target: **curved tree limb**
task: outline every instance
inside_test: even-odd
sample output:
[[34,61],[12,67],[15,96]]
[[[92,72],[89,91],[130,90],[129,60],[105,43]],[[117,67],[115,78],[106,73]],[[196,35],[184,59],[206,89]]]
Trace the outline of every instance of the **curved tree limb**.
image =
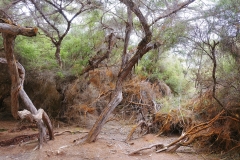
[[[38,29],[32,28],[24,28],[13,24],[8,21],[1,21],[0,26],[0,32],[2,32],[5,54],[6,59],[2,58],[0,59],[0,63],[7,63],[12,82],[11,93],[11,111],[14,118],[17,119],[18,117],[19,102],[18,100],[19,94],[28,110],[30,110],[32,114],[36,115],[38,112],[36,108],[26,93],[23,88],[23,85],[25,77],[25,71],[22,65],[16,61],[13,53],[14,51],[14,43],[15,39],[18,34],[31,37],[32,36],[36,36],[37,30]],[[43,116],[42,120],[38,120],[37,123],[39,131],[39,143],[38,148],[41,148],[43,142],[46,138],[46,130],[44,124],[44,122],[47,126],[49,131],[50,137],[50,139],[54,139],[53,135],[52,126],[48,116],[47,115],[44,111],[41,111],[43,115]]]
[[[152,49],[157,48],[162,44],[158,43],[151,43],[152,37],[152,33],[146,19],[143,15],[141,11],[138,7],[133,1],[134,0],[118,0],[123,3],[130,9],[138,18],[143,28],[145,34],[144,38],[140,41],[137,47],[137,50],[135,54],[130,60],[126,62],[123,60],[121,61],[126,63],[127,64],[122,64],[123,68],[121,68],[118,75],[118,79],[116,83],[116,87],[112,97],[110,101],[95,123],[93,127],[90,131],[88,135],[86,136],[82,142],[91,142],[95,141],[103,126],[106,122],[107,121],[110,114],[115,108],[122,100],[122,86],[123,82],[128,74],[130,73],[133,67],[139,60],[142,56]],[[128,26],[126,26],[125,37],[125,46],[127,49],[128,43],[128,30],[127,32]],[[130,10],[128,10],[128,21],[130,22],[131,19]]]
[[186,1],[175,6],[172,6],[172,9],[168,9],[167,12],[162,15],[158,17],[154,20],[153,21],[150,25],[151,26],[155,23],[161,19],[165,18],[173,14],[186,7],[190,4],[194,2],[196,0],[189,0],[187,1]]
[[3,33],[2,34],[4,41],[4,47],[6,55],[6,59],[8,66],[11,78],[11,110],[12,114],[15,119],[18,119],[18,115],[17,112],[19,108],[18,94],[21,87],[21,83],[18,74],[18,70],[16,66],[16,62],[15,57],[13,54],[13,52],[14,48],[13,48],[16,35],[9,34]]

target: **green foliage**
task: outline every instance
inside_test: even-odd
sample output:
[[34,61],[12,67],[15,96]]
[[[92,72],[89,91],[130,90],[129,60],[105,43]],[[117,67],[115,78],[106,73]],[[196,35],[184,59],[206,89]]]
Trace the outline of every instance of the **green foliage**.
[[8,4],[12,2],[9,0],[1,0],[0,2],[0,6],[3,6]]
[[235,60],[231,55],[226,55],[228,56],[225,56],[220,59],[219,60],[219,68],[218,72],[221,72],[226,75],[230,74],[237,71],[236,65],[236,61]]
[[1,35],[0,38],[0,48],[3,48],[3,39]]
[[165,114],[170,113],[168,112],[176,108],[176,106],[174,106],[174,103],[176,98],[172,97],[166,97],[162,98],[158,100],[157,101],[158,104],[161,104],[161,107],[160,112],[163,113],[167,113]]
[[184,77],[183,73],[183,69],[178,59],[177,59],[173,57],[168,57],[163,61],[162,62],[166,63],[164,64],[160,63],[162,64],[158,67],[160,67],[160,73],[161,73],[158,77],[158,78],[163,80],[171,87],[174,92],[179,93],[183,90],[183,86],[185,86]]
[[160,41],[164,44],[160,47],[165,51],[166,51],[172,48],[177,44],[180,42],[180,37],[186,36],[186,25],[188,24],[181,21],[170,19],[171,20],[166,19],[162,24],[160,29],[156,28],[158,29],[154,30],[153,39],[156,41]]
[[82,69],[87,65],[90,58],[94,53],[94,49],[95,45],[102,42],[102,39],[98,37],[104,37],[102,32],[101,31],[91,32],[85,32],[85,33],[74,30],[64,39],[62,46],[61,54],[64,64],[65,69],[67,69],[71,68],[73,74],[77,74],[81,73]]
[[16,39],[15,47],[15,51],[18,55],[20,58],[20,62],[23,63],[25,68],[28,69],[49,69],[56,68],[57,66],[56,61],[54,55],[54,48],[51,44],[51,43],[47,38],[38,36],[29,38],[28,37],[18,36]]
[[239,11],[238,5],[239,7],[240,0],[219,0],[218,3],[218,5],[223,7],[225,8],[232,9],[230,10],[236,12]]
[[64,73],[60,71],[58,71],[57,74],[57,76],[61,79],[65,77]]
[[184,76],[184,70],[183,66],[180,61],[177,57],[166,52],[162,57],[158,59],[154,59],[156,55],[156,50],[154,54],[154,52],[148,54],[143,57],[140,63],[136,68],[135,70],[137,74],[147,77],[151,80],[153,81],[157,79],[162,80],[168,85],[169,85],[173,92],[179,94],[188,90],[189,89],[188,82]]

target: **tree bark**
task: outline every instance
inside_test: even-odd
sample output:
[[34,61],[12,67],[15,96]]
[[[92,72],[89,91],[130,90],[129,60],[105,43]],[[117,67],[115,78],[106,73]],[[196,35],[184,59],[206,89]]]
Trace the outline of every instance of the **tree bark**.
[[[23,88],[23,85],[25,77],[25,70],[22,65],[18,62],[16,62],[16,66],[19,74],[20,85],[19,90],[17,93],[17,96],[19,93],[19,95],[23,101],[23,102],[28,110],[34,115],[38,113],[37,109],[35,107],[30,99],[26,93]],[[42,120],[43,120],[44,124],[42,124],[40,121],[38,125],[41,132],[39,133],[42,133],[42,138],[43,140],[46,134],[45,133],[45,129],[41,129],[45,126],[43,125],[45,124],[47,126],[49,134],[49,139],[52,140],[54,139],[53,126],[52,128],[51,122],[46,112],[43,112],[42,116]],[[7,64],[8,64],[6,59],[4,58],[0,58],[0,63]],[[13,108],[14,112],[18,112],[18,110],[17,108]],[[17,101],[18,103],[18,99],[14,101]],[[14,113],[17,114],[19,113]],[[40,141],[43,142],[42,140]]]
[[56,46],[55,57],[60,68],[64,67],[63,66],[62,59],[60,53],[61,48],[60,50],[61,46],[57,44],[54,46]]
[[126,67],[124,66],[128,61],[127,51],[129,43],[131,33],[132,29],[133,23],[132,11],[131,11],[130,7],[127,7],[128,22],[127,20],[126,24],[125,37],[124,41],[124,45],[122,59],[122,63],[121,68],[122,68]]
[[7,34],[14,35],[21,35],[31,37],[36,36],[36,35],[38,31],[38,29],[36,27],[30,28],[23,27],[9,24],[7,23],[1,23],[2,18],[0,21],[0,32]]
[[6,55],[6,58],[8,66],[11,79],[11,110],[12,114],[15,119],[18,119],[18,115],[17,113],[19,108],[18,93],[20,89],[21,85],[19,76],[18,75],[18,70],[16,65],[16,61],[14,55],[12,54],[14,49],[14,43],[16,36],[14,35],[9,34],[5,33],[2,33],[2,34],[4,41],[4,47]]
[[85,140],[85,142],[90,143],[90,142],[94,142],[99,134],[104,124],[105,124],[109,117],[112,112],[115,108],[122,100],[122,81],[120,80],[118,80],[116,84],[117,86],[114,92],[110,102],[109,102],[107,106],[103,111],[88,134]]

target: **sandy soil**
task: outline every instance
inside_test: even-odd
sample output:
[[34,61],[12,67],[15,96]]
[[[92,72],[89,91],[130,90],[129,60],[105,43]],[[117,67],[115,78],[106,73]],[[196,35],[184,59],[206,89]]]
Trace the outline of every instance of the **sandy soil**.
[[[96,142],[89,144],[74,144],[73,141],[86,135],[88,133],[78,133],[74,134],[66,133],[55,137],[55,141],[49,141],[45,144],[41,150],[32,150],[38,145],[36,140],[28,144],[23,143],[20,145],[15,145],[4,147],[0,147],[0,159],[3,160],[64,160],[68,159],[69,160],[207,160],[218,160],[217,156],[201,153],[197,153],[193,148],[189,147],[182,147],[178,149],[176,153],[155,153],[155,149],[145,150],[140,153],[133,156],[129,156],[128,153],[140,148],[151,145],[151,144],[160,143],[167,144],[173,141],[178,137],[156,137],[155,135],[151,134],[146,135],[139,138],[136,138],[127,143],[126,144],[125,140],[132,126],[124,124],[123,122],[111,121],[105,125]],[[10,133],[7,131],[0,131],[0,141],[12,138],[18,135],[22,135],[26,134],[37,133],[37,130],[29,129],[20,132],[16,132]],[[72,126],[64,127],[54,128],[54,132],[60,132],[68,130],[71,131],[88,131],[89,129],[80,127]],[[16,121],[0,121],[0,129],[12,129],[17,126],[18,122]]]

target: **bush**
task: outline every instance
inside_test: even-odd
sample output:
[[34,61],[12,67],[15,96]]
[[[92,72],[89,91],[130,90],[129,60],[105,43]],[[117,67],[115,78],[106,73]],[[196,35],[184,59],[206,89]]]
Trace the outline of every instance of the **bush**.
[[190,88],[189,84],[187,80],[184,76],[184,68],[180,61],[176,56],[172,56],[168,53],[166,53],[158,60],[153,60],[156,53],[152,52],[147,55],[145,55],[142,59],[140,63],[136,68],[135,70],[138,75],[144,76],[149,78],[149,80],[154,81],[158,79],[164,81],[166,84],[170,86],[171,90],[176,94],[180,94],[189,90]]
[[16,39],[15,53],[16,51],[20,61],[24,66],[27,69],[50,69],[57,68],[57,64],[54,56],[55,48],[52,46],[50,41],[44,37],[40,37],[40,36],[28,38],[29,37],[18,36]]

